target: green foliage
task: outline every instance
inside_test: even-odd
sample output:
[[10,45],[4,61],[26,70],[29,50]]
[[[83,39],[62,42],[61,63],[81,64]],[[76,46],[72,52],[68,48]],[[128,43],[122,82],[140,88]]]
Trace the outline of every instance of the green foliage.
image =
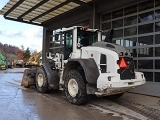
[[6,65],[6,59],[2,54],[1,52],[0,55],[0,67],[2,65]]
[[31,54],[30,50],[31,49],[27,48],[24,53],[24,58],[27,62],[29,58],[30,58]]

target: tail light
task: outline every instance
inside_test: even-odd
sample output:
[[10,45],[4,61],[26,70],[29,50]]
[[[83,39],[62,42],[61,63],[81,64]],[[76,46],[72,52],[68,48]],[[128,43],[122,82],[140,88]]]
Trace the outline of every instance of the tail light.
[[122,68],[127,68],[127,64],[124,58],[121,58],[119,63],[119,67]]

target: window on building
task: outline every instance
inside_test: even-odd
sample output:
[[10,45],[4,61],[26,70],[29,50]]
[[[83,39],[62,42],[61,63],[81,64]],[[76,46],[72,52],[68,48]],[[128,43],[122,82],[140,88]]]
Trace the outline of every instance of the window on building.
[[146,81],[153,81],[153,72],[145,72],[141,71],[143,72],[146,79]]
[[155,13],[155,19],[160,19],[160,9],[158,10],[156,10]]
[[[113,42],[124,46],[129,52],[133,53],[135,68],[141,68],[138,70],[144,72],[147,81],[153,81],[160,82],[160,72],[153,72],[153,68],[154,69],[160,70],[160,47],[158,47],[160,44],[160,0],[144,0],[144,2],[139,3],[135,5],[129,6],[109,13],[108,16],[110,17],[103,18],[108,14],[102,15],[102,21],[107,20],[105,21],[109,20],[109,25],[106,23],[102,22],[102,27],[105,31],[105,32],[113,28],[115,30],[114,35],[114,40]],[[147,69],[147,73],[146,71],[145,69]],[[155,78],[155,80],[152,79]]]
[[125,28],[124,31],[124,36],[129,36],[138,34],[137,33],[137,27],[131,27],[129,28]]
[[135,16],[129,17],[124,19],[124,26],[136,24],[137,22],[137,15]]
[[155,60],[155,69],[160,69],[160,60]]
[[160,44],[160,34],[156,34],[158,35],[155,35],[155,44]]
[[155,25],[155,30],[156,32],[160,31],[160,22],[156,22]]
[[160,47],[155,47],[155,57],[160,57]]
[[148,47],[146,48],[139,48],[138,53],[138,57],[153,57],[153,48],[152,47]]
[[147,45],[152,45],[153,43],[153,35],[149,35],[151,36],[146,36],[140,37],[138,38],[138,42],[140,46]]
[[129,39],[124,39],[124,47],[132,47],[136,46],[137,42],[137,38],[127,38]]
[[148,0],[144,2],[138,4],[138,11],[141,11],[153,8],[154,6],[154,0]]
[[102,30],[106,30],[111,29],[111,22],[106,22],[108,23],[103,23],[102,26]]
[[138,34],[143,34],[153,32],[153,23],[149,23],[151,24],[147,24],[138,26]]
[[121,44],[121,40],[116,40],[116,44],[120,45]]
[[127,15],[132,14],[137,12],[137,5],[132,5],[134,6],[130,6],[124,9],[124,15]]
[[133,54],[133,57],[137,57],[137,49],[130,49],[129,52]]
[[152,11],[153,12],[149,12],[141,14],[140,14],[138,18],[139,20],[138,19],[139,23],[141,23],[146,22],[154,20],[154,12]]
[[124,41],[125,40],[121,39],[121,44],[119,45],[124,46]]
[[124,39],[124,44],[125,42],[124,47],[130,47],[130,42],[127,38],[125,41]]
[[137,69],[137,60],[134,60],[134,68]]
[[114,37],[113,35],[114,38],[123,37],[123,29],[119,29],[121,30],[115,30],[114,33]]
[[153,60],[138,60],[138,68],[141,69],[153,69]]
[[155,72],[155,82],[160,82],[160,72]]
[[120,17],[124,16],[123,15],[123,9],[118,10],[114,11],[112,13],[112,19]]
[[112,24],[112,28],[124,27],[123,26],[123,19],[118,19],[120,20],[113,21]]

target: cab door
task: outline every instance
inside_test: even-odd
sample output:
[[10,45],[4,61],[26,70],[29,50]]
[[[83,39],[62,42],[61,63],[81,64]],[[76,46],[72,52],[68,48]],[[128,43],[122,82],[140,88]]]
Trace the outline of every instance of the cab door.
[[71,52],[72,54],[73,48],[73,31],[66,31],[64,34],[64,60],[67,60],[70,56]]

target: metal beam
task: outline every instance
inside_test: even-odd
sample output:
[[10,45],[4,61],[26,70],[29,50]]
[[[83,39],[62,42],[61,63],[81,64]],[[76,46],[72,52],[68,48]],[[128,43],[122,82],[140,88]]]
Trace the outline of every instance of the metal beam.
[[47,11],[36,17],[30,20],[31,21],[33,21],[43,16],[44,16],[49,13],[67,4],[72,1],[70,0],[68,0],[60,4],[55,7],[54,7]]
[[[77,8],[71,10],[66,12],[66,13],[59,15],[44,22],[41,23],[46,27],[56,29],[63,27],[69,26],[74,23],[79,22],[82,20],[90,19],[92,9],[88,8],[90,7],[81,8],[77,7]],[[67,15],[67,19],[66,17]]]
[[6,16],[10,13],[17,7],[26,0],[19,0],[16,4],[5,13],[4,16]]
[[4,16],[5,19],[14,21],[19,22],[30,24],[40,26],[44,26],[41,24],[35,23],[33,22],[25,21],[21,19],[17,19]]
[[[70,15],[71,12],[72,16],[72,17],[76,14],[80,14],[78,13],[77,12],[77,11],[81,13],[82,9],[79,11],[79,8],[82,7],[86,9],[92,10],[92,4],[81,2],[83,1],[77,0],[70,0],[70,2],[75,2],[73,3],[81,4],[81,6],[80,6],[76,8],[66,12],[57,16],[41,23],[44,25],[46,25],[47,23],[47,25],[51,23],[52,21],[56,19],[56,20],[60,20],[61,17],[64,16]],[[86,5],[86,4],[87,4],[88,5]],[[84,10],[84,9],[83,8],[83,10]],[[82,4],[83,4],[83,5],[82,5]],[[85,4],[85,5],[84,5],[84,4]]]
[[22,19],[22,17],[23,17],[37,8],[42,5],[49,1],[50,0],[44,0],[42,1],[27,11],[20,16],[19,15],[18,19]]
[[90,5],[82,1],[78,0],[72,0],[72,2],[76,3],[82,6],[90,7]]
[[49,62],[46,56],[46,53],[51,51],[49,51],[50,43],[50,38],[51,40],[50,36],[52,32],[53,33],[54,32],[49,30],[45,27],[43,27],[43,35],[42,48],[42,63],[48,63]]

